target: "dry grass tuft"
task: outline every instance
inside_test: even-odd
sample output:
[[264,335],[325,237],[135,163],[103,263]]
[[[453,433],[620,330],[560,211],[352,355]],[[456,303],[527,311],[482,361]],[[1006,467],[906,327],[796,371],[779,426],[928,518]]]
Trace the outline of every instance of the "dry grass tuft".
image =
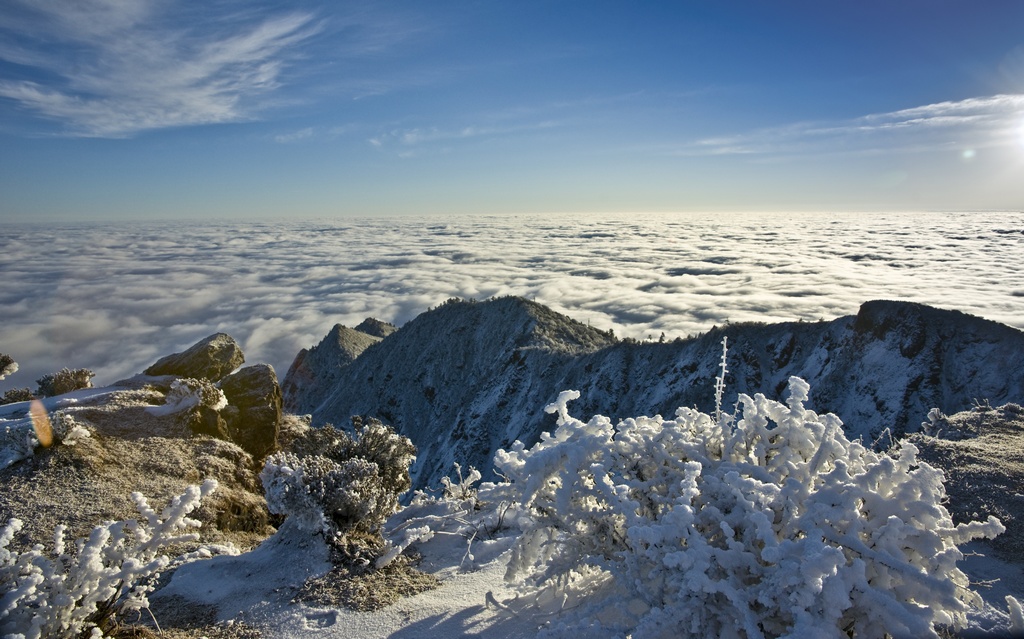
[[414,568],[421,558],[410,550],[379,570],[373,562],[383,551],[384,545],[379,536],[353,532],[332,547],[331,561],[335,566],[328,574],[308,580],[293,599],[318,606],[336,608],[341,607],[362,612],[375,611],[388,606],[403,598],[438,587],[440,583],[437,578]]
[[53,429],[47,412],[42,402],[37,399],[33,399],[30,404],[29,413],[37,439],[43,448],[49,448],[53,443]]
[[911,440],[920,450],[919,458],[943,470],[948,501],[946,505],[955,523],[983,519],[989,515],[997,516],[1008,529],[990,542],[998,555],[1007,560],[1018,562],[1024,561],[1024,409],[1013,403],[995,409],[964,412],[948,417],[947,430],[959,439],[943,439],[920,435],[913,436]]
[[393,604],[403,598],[436,588],[441,584],[435,577],[414,568],[411,560],[400,557],[383,568],[377,569],[371,564],[365,567],[355,566],[337,566],[325,575],[307,581],[294,599],[317,606],[336,608],[341,607],[362,612],[376,611]]

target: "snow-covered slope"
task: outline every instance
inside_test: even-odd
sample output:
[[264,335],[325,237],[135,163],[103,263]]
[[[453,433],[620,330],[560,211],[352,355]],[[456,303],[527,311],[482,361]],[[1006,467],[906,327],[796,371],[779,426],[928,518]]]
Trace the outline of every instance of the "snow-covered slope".
[[[295,411],[302,406],[318,404],[330,392],[337,381],[341,368],[348,365],[366,349],[379,341],[383,336],[370,333],[336,324],[319,344],[309,349],[303,349],[297,354],[286,375],[282,388],[285,392],[284,409]],[[368,319],[359,326],[371,326],[372,319]]]
[[905,302],[877,301],[865,303],[856,315],[818,323],[738,324],[714,329],[696,338],[659,343],[621,340],[524,299],[511,297],[481,302],[451,301],[418,317],[371,348],[356,351],[334,346],[349,329],[336,329],[314,350],[321,359],[314,367],[298,360],[284,382],[286,404],[292,411],[313,413],[314,423],[347,424],[352,414],[380,417],[413,440],[420,452],[412,470],[415,487],[435,485],[458,462],[478,466],[488,478],[494,451],[518,439],[529,445],[555,422],[540,409],[567,388],[583,393],[575,408],[581,415],[600,413],[615,419],[633,415],[673,414],[680,405],[712,410],[723,337],[728,337],[729,353],[725,406],[731,407],[738,390],[777,397],[791,374],[807,379],[813,390],[808,406],[819,412],[834,412],[843,418],[850,436],[873,440],[886,429],[896,434],[915,430],[932,406],[951,413],[970,407],[974,399],[1000,403],[1024,400],[1024,332],[962,313]]

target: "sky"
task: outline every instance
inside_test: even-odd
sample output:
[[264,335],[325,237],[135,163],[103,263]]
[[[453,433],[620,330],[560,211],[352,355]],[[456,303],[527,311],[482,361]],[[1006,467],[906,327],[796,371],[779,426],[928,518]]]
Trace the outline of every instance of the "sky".
[[1,0],[0,5],[0,221],[283,218],[472,214],[631,212],[1021,210],[1024,198],[1024,1],[870,0],[860,2],[764,1],[642,3],[562,0],[502,2],[462,1],[282,2],[222,0]]

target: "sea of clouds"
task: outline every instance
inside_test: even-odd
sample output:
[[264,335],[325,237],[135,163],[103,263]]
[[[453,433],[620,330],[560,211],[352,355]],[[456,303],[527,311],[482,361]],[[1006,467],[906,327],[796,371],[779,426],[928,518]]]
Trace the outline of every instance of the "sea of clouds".
[[212,332],[227,332],[240,341],[249,363],[268,362],[283,376],[299,349],[316,344],[336,322],[352,326],[371,316],[400,325],[451,297],[483,299],[504,295],[521,295],[600,328],[639,339],[684,337],[727,322],[831,319],[856,312],[860,304],[871,299],[900,299],[960,310],[1024,329],[1024,213],[930,213],[926,214],[805,214],[444,217],[315,221],[203,223],[189,222],[4,226],[0,231],[0,352],[12,355],[22,368],[0,384],[0,389],[35,386],[36,378],[65,366],[92,368],[98,385],[136,374],[163,355],[182,350]]

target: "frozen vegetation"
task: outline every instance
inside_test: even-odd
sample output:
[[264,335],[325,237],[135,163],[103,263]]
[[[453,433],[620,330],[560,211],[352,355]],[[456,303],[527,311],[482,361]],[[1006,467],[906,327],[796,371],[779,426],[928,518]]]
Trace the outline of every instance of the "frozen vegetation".
[[[148,609],[148,595],[154,588],[154,579],[173,562],[165,553],[167,548],[183,542],[198,540],[198,534],[186,530],[199,527],[199,522],[188,517],[204,498],[216,489],[217,482],[209,480],[201,486],[193,486],[177,497],[159,514],[151,508],[142,493],[132,493],[141,519],[107,523],[95,527],[87,539],[79,539],[69,549],[64,538],[65,529],[60,525],[54,532],[52,549],[37,544],[25,552],[9,549],[13,536],[21,530],[24,522],[12,518],[0,533],[0,629],[5,639],[75,639],[81,637],[100,639],[130,613]],[[193,554],[176,557],[173,564],[211,555],[207,548]]]
[[[520,443],[497,454],[496,464],[507,480],[476,486],[480,473],[458,471],[437,498],[421,491],[383,527],[388,544],[376,562],[380,568],[409,548],[420,548],[434,572],[448,575],[450,591],[437,596],[419,595],[403,608],[431,618],[443,597],[456,598],[466,608],[444,608],[446,615],[473,617],[462,626],[439,625],[408,636],[438,637],[458,634],[496,636],[676,638],[681,637],[941,637],[944,632],[965,629],[984,604],[957,564],[963,557],[958,545],[998,535],[1004,528],[997,519],[954,524],[946,508],[942,472],[919,460],[913,444],[878,453],[845,438],[839,418],[804,409],[809,387],[800,378],[792,378],[785,403],[741,394],[736,413],[709,414],[682,408],[673,419],[640,416],[616,423],[598,414],[585,423],[571,416],[569,404],[579,393],[567,390],[547,410],[558,415],[557,429],[529,449]],[[384,637],[400,631],[404,623],[384,611],[371,615],[265,605],[253,604],[265,616],[270,637],[303,637],[315,627],[329,637]],[[254,570],[240,558],[225,558],[218,567],[193,564],[176,575],[170,591],[179,596],[231,568]],[[265,553],[311,543],[307,524],[283,527]],[[1006,597],[1002,614],[989,610],[1005,630],[1023,631],[1017,599]],[[320,525],[325,509],[289,508],[290,517]],[[265,474],[288,473],[280,458],[270,458]],[[228,607],[231,597],[212,594],[199,599]]]
[[351,532],[377,533],[386,519],[399,509],[399,496],[411,487],[408,469],[414,457],[415,449],[410,441],[377,420],[360,421],[355,438],[329,425],[308,431],[291,446],[298,452],[282,452],[271,455],[266,462],[261,475],[270,512],[287,516],[302,530],[322,534],[331,540],[343,538]]
[[[882,451],[850,439],[839,417],[809,410],[810,384],[792,375],[779,402],[761,393],[728,395],[724,341],[712,393],[714,409],[678,408],[673,416],[577,419],[570,408],[582,393],[565,390],[546,409],[557,425],[530,444],[517,441],[498,450],[492,461],[502,481],[481,483],[481,472],[456,466],[434,493],[417,491],[403,508],[398,497],[411,487],[412,441],[373,418],[354,418],[354,432],[292,424],[281,451],[259,459],[265,498],[271,512],[286,518],[272,537],[250,552],[207,559],[210,551],[185,554],[171,548],[196,541],[191,513],[216,482],[190,487],[157,516],[140,493],[132,496],[141,518],[101,524],[69,547],[62,526],[52,533],[52,543],[23,547],[18,538],[23,522],[12,518],[0,536],[0,637],[116,637],[129,611],[180,628],[182,621],[162,611],[206,610],[203,623],[240,624],[260,636],[293,639],[309,636],[340,637],[616,637],[643,639],[713,636],[752,639],[787,637],[940,637],[965,630],[1024,632],[1024,612],[1008,591],[997,612],[982,600],[964,569],[961,546],[994,538],[1005,530],[998,518],[951,517],[943,473],[927,463],[909,440]],[[136,393],[164,404],[133,405],[139,418],[173,420],[201,405],[225,409],[225,395],[212,383],[180,377],[161,390],[145,389]],[[76,420],[76,406],[90,396],[116,395],[107,388],[46,400],[53,419],[54,450],[98,446]],[[21,458],[39,453],[42,413],[22,418],[14,443]],[[355,586],[407,594],[388,608],[353,608],[353,601],[395,601],[385,593],[353,594]],[[960,422],[933,411],[929,427],[947,432]],[[167,584],[154,591],[158,573],[184,561]],[[429,578],[406,590],[416,563]],[[28,409],[25,404],[4,409],[12,416]],[[567,324],[585,338],[593,332]],[[292,596],[317,590],[314,599]]]
[[664,637],[748,637],[936,636],[934,626],[965,627],[968,607],[982,602],[955,563],[963,557],[957,546],[980,537],[993,537],[1004,530],[998,519],[955,525],[943,505],[942,472],[917,461],[917,449],[907,444],[888,454],[874,452],[845,437],[838,417],[806,411],[807,383],[793,377],[786,403],[741,394],[738,419],[681,408],[673,420],[640,417],[615,424],[599,415],[584,423],[570,416],[566,404],[579,393],[565,392],[547,410],[559,414],[558,429],[529,450],[520,445],[498,454],[497,464],[512,484],[487,486],[482,499],[502,497],[518,503],[516,522],[522,532],[510,557],[508,573],[540,607],[573,609],[553,634],[600,627],[602,632],[630,634],[634,639]]

